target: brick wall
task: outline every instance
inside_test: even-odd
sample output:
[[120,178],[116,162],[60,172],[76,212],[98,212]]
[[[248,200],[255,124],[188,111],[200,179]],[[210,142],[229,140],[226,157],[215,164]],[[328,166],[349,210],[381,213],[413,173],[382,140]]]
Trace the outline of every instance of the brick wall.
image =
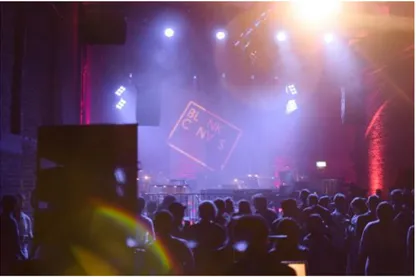
[[[77,90],[78,70],[76,60],[77,51],[70,42],[73,38],[74,28],[71,3],[65,3],[55,6],[50,3],[23,4],[19,3],[1,3],[1,99],[0,108],[1,121],[0,144],[0,195],[19,193],[26,195],[29,201],[30,191],[35,187],[36,179],[36,148],[37,128],[43,124],[77,123],[78,110],[77,112],[78,100]],[[21,134],[11,134],[11,101],[12,69],[14,58],[14,29],[16,10],[17,5],[23,5],[26,23],[25,48],[24,52],[21,97]],[[30,211],[28,201],[25,206]]]

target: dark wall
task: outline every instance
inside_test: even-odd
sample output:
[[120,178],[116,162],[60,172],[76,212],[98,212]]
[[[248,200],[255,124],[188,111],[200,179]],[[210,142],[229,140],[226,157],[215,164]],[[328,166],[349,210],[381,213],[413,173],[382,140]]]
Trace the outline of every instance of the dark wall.
[[[0,112],[1,118],[0,147],[0,195],[11,193],[22,193],[29,198],[30,192],[35,187],[36,161],[37,128],[41,125],[68,123],[78,123],[79,84],[78,49],[76,38],[76,17],[74,17],[74,4],[68,3],[59,4],[47,3],[1,3],[1,10],[1,99]],[[16,45],[16,35],[21,36],[24,46],[20,54]],[[19,23],[24,28],[15,28]],[[20,57],[20,66],[15,66]],[[15,78],[20,71],[20,78]]]

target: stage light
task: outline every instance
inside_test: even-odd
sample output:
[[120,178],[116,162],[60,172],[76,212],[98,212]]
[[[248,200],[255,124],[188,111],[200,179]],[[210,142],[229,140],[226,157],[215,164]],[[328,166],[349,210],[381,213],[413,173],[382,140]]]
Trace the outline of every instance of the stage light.
[[115,92],[115,93],[117,96],[121,96],[126,90],[126,88],[122,86],[120,86]]
[[287,85],[286,88],[286,93],[290,95],[297,95],[297,91],[295,85],[293,84],[289,84],[291,85]]
[[286,114],[289,114],[293,112],[298,109],[296,101],[292,99],[293,100],[289,100],[286,105]]
[[309,24],[313,23],[317,23],[328,20],[330,18],[335,18],[338,14],[340,12],[342,3],[338,0],[317,0],[313,1],[309,0],[298,0],[296,1],[292,1],[294,15],[300,20],[305,21]]
[[166,30],[165,28],[164,35],[169,38],[173,37],[175,33],[173,29],[169,28],[167,28]]
[[238,182],[238,179],[235,178],[233,181],[236,183]]
[[216,36],[217,40],[221,40],[225,39],[226,35],[227,34],[223,31],[218,31],[216,34]]
[[260,176],[257,174],[255,174],[254,177],[257,178]]
[[250,174],[246,175],[250,178],[253,176]]
[[317,161],[316,163],[316,167],[319,169],[321,169],[326,168],[327,164],[325,161]]
[[329,33],[328,33],[324,35],[324,40],[327,44],[331,43],[334,39],[334,38],[333,34]]
[[285,41],[287,38],[287,36],[285,32],[280,31],[280,32],[277,33],[276,38],[279,42]]
[[120,99],[116,105],[116,108],[120,110],[124,107],[127,102],[125,101],[127,100],[121,99]]
[[145,175],[144,178],[145,180],[149,180],[151,178],[149,176]]
[[196,80],[197,78],[196,74],[195,76],[194,74],[193,79]]

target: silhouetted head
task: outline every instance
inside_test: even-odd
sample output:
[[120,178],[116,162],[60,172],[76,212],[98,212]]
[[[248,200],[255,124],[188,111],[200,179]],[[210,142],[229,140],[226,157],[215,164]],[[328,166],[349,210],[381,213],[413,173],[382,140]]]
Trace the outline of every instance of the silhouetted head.
[[225,213],[225,201],[222,199],[218,198],[214,200],[214,203],[218,211],[218,214],[223,215],[221,214]]
[[236,220],[234,227],[234,238],[236,242],[244,242],[248,244],[248,249],[266,250],[267,252],[269,229],[267,223],[263,217],[258,215],[244,215]]
[[16,199],[17,203],[16,204],[16,211],[20,212],[23,208],[23,204],[25,200],[25,196],[22,194],[18,193],[17,195],[16,193]]
[[369,211],[375,213],[377,209],[377,207],[381,201],[380,202],[380,198],[376,195],[372,195],[368,197],[367,204]]
[[161,204],[159,208],[159,209],[163,209],[167,210],[170,205],[171,204],[176,201],[176,197],[172,195],[166,195]]
[[151,214],[152,214],[156,211],[158,206],[157,207],[157,202],[155,201],[149,201],[147,204],[146,208],[148,213]]
[[296,210],[297,212],[297,207],[296,200],[292,199],[286,199],[281,202],[281,206],[283,214],[283,216],[288,217],[290,217],[295,216]]
[[229,197],[228,196],[225,200],[225,209],[228,214],[233,214],[235,211],[234,205],[234,201]]
[[306,203],[307,200],[309,195],[311,194],[309,190],[308,189],[304,189],[300,192],[299,197],[299,199],[304,203]]
[[240,200],[238,203],[238,210],[239,214],[246,215],[252,214],[251,205],[249,201],[245,200]]
[[180,203],[178,202],[173,202],[169,207],[169,211],[172,215],[175,222],[177,223],[181,223],[185,215],[185,213],[186,207]]
[[334,202],[336,210],[342,213],[345,212],[347,205],[345,195],[341,193],[337,193],[334,198]]
[[376,189],[375,193],[381,200],[382,198],[382,190],[380,189]]
[[325,232],[326,228],[326,226],[323,220],[320,215],[316,214],[313,214],[309,216],[306,223],[307,231],[312,234],[322,234]]
[[377,215],[377,218],[383,223],[388,223],[393,221],[394,217],[394,210],[392,206],[392,205],[387,202],[384,201],[379,204],[376,211]]
[[315,194],[310,194],[308,197],[308,205],[310,206],[314,206],[318,204],[318,196]]
[[143,197],[139,197],[137,201],[137,205],[138,213],[141,214],[142,214],[146,206],[146,202],[144,198]]
[[392,191],[390,195],[392,205],[397,206],[399,206],[403,204],[403,193],[401,189],[396,189]]
[[352,200],[351,205],[350,205],[352,210],[355,215],[359,215],[363,214],[367,212],[367,207],[366,202],[363,198],[357,197]]
[[319,198],[319,202],[318,202],[320,206],[327,208],[328,208],[330,201],[329,197],[325,195],[326,196],[323,196]]
[[296,221],[290,218],[283,218],[277,225],[275,231],[277,235],[285,235],[288,243],[296,245],[299,244],[300,237],[301,233],[300,232],[300,228]]
[[211,201],[204,201],[199,205],[198,210],[199,216],[201,220],[206,221],[214,221],[217,215],[217,209],[213,202]]
[[268,207],[267,200],[266,196],[265,198],[262,194],[255,194],[252,199],[254,208],[258,211],[262,211],[267,209]]
[[17,200],[15,196],[13,195],[4,195],[1,201],[1,204],[3,212],[4,213],[8,214],[13,212],[16,210],[17,204]]
[[154,227],[156,235],[161,237],[165,237],[170,235],[173,228],[173,217],[169,211],[163,210],[164,211],[160,211],[155,214],[154,223]]

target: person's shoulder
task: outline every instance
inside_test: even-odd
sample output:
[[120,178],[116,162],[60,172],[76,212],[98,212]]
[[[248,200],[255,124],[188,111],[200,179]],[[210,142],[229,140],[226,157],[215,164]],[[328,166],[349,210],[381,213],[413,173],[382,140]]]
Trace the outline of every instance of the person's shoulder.
[[375,221],[369,222],[364,229],[364,232],[368,233],[371,232],[375,232],[375,230],[377,230],[379,223],[379,221],[377,220]]
[[31,219],[31,217],[25,213],[23,212],[21,212],[21,217],[25,220],[30,221]]

